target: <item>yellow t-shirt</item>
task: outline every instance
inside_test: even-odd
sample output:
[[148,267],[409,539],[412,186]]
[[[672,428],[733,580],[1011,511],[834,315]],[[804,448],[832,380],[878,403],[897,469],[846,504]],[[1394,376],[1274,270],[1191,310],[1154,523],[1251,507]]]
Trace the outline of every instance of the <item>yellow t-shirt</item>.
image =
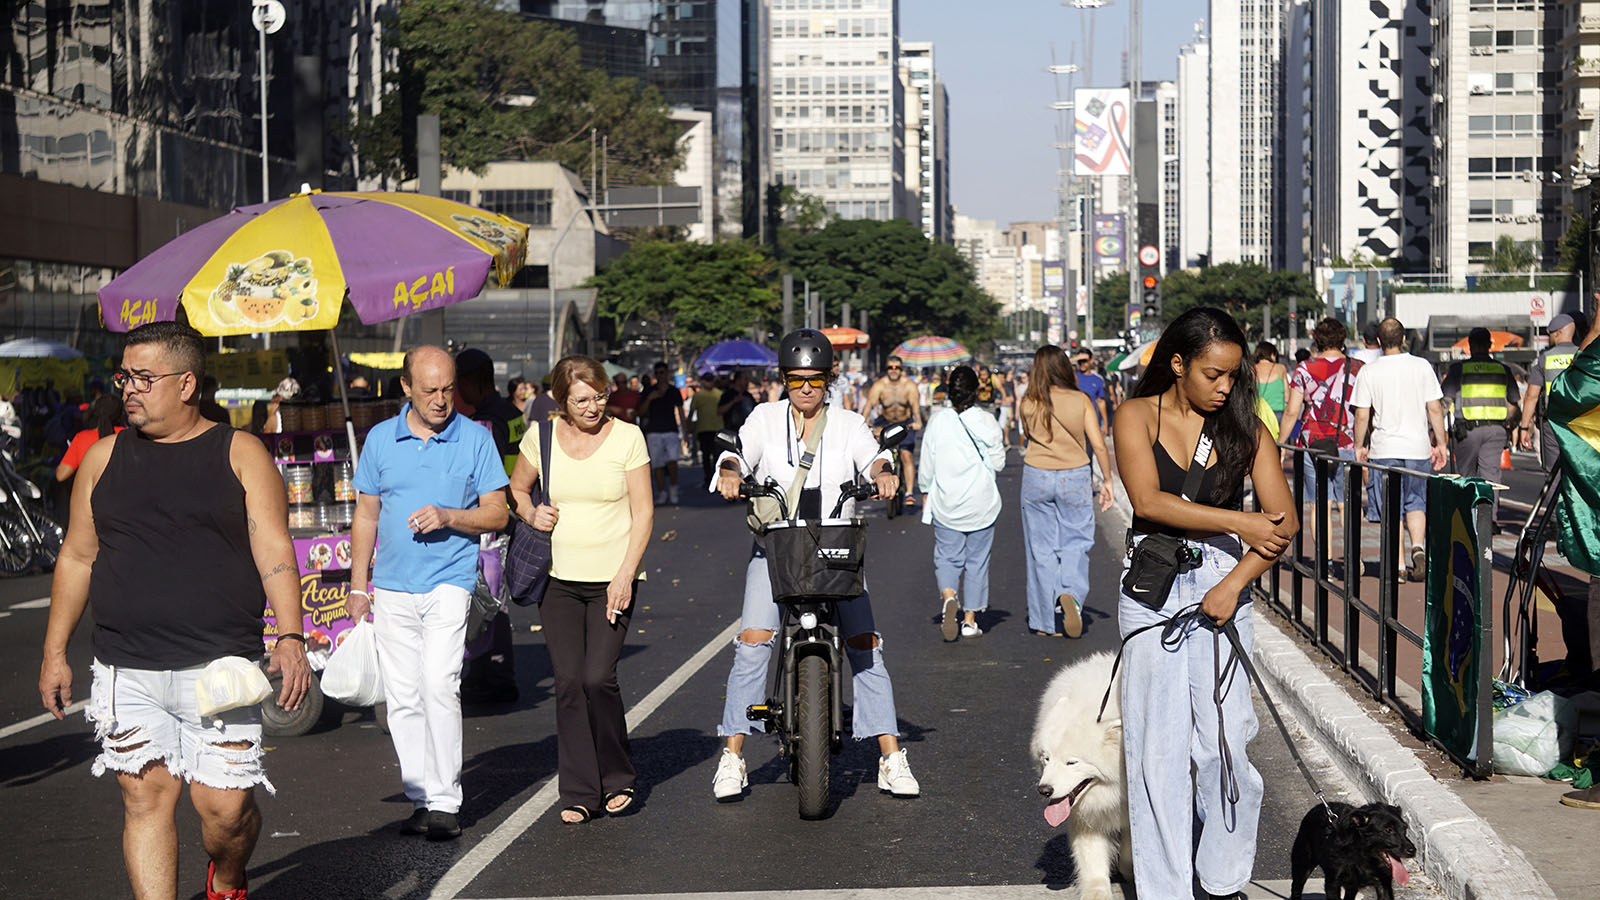
[[[550,502],[560,510],[559,522],[552,533],[552,576],[571,582],[609,582],[616,574],[628,544],[632,518],[626,484],[626,472],[650,464],[645,440],[638,426],[615,419],[599,448],[587,459],[575,460],[563,453],[559,440],[553,437],[551,449]],[[539,427],[530,428],[520,443],[520,451],[538,472],[540,466]]]

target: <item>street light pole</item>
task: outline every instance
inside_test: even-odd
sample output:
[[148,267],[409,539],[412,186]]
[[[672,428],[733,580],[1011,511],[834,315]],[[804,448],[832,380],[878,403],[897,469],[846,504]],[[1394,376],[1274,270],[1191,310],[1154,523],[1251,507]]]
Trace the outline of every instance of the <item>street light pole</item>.
[[267,35],[275,33],[283,27],[286,19],[286,10],[280,0],[252,0],[252,23],[258,32],[259,92],[259,106],[261,141],[261,174],[262,202],[266,203],[270,198],[270,182],[268,164],[268,125],[266,41]]

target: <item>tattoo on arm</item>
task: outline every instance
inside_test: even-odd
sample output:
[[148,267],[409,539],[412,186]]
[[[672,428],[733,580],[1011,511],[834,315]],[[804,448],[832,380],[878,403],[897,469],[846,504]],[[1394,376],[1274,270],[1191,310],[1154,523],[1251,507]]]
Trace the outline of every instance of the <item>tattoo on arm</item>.
[[252,517],[247,516],[247,525],[248,533],[253,536],[257,532],[258,526],[256,520]]
[[262,575],[262,580],[265,581],[277,575],[287,572],[292,572],[294,568],[286,563],[279,563],[278,565]]

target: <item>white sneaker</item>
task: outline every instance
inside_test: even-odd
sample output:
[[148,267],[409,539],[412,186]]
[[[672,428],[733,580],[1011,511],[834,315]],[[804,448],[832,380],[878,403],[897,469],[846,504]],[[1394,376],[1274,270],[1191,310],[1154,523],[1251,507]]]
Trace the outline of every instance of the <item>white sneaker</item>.
[[668,502],[672,505],[679,505],[679,489],[675,484],[668,487]]
[[667,495],[666,491],[658,491],[655,496],[655,505],[665,505],[667,502]]
[[880,757],[878,780],[878,786],[881,791],[887,791],[898,797],[917,797],[920,793],[920,786],[910,770],[905,749],[900,749],[891,754]]
[[982,630],[974,623],[962,623],[959,635],[963,638],[974,638],[982,635]]
[[724,748],[720,756],[718,767],[713,780],[714,797],[719,800],[738,798],[746,788],[748,784],[746,765],[742,757],[730,749]]

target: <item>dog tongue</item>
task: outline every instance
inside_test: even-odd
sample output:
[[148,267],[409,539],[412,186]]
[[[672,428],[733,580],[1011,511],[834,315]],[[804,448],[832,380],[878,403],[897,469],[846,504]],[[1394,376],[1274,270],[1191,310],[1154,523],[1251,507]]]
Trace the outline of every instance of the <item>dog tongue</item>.
[[1391,873],[1395,882],[1402,886],[1408,885],[1409,881],[1409,873],[1402,863],[1392,855],[1384,854],[1391,868]]
[[1064,797],[1050,803],[1045,807],[1044,815],[1050,827],[1058,827],[1067,820],[1070,815],[1072,804],[1070,799]]

